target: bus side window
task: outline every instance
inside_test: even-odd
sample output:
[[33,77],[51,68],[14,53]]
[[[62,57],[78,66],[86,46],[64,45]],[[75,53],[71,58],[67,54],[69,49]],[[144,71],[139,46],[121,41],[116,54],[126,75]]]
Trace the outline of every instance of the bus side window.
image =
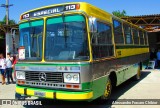
[[136,28],[132,28],[133,37],[134,43],[135,44],[139,45],[139,39],[138,30]]
[[144,45],[144,34],[142,30],[139,30],[140,43],[140,45]]
[[124,41],[122,29],[122,23],[120,21],[113,19],[113,22],[114,34],[115,43],[118,44],[124,44]]
[[123,26],[124,33],[125,41],[126,44],[133,44],[131,32],[131,27],[127,24],[124,23]]
[[93,52],[93,56],[95,59],[100,58],[109,57],[114,55],[113,49],[112,38],[111,26],[109,24],[101,23],[103,22],[98,22],[97,24],[98,30],[97,28],[98,32],[97,35],[93,37],[94,43],[92,45]]
[[145,45],[148,45],[148,36],[147,32],[144,32]]

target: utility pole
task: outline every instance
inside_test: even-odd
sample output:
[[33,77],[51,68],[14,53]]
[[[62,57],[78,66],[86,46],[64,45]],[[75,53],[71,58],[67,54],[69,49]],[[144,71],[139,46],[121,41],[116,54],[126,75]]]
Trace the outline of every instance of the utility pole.
[[6,45],[6,55],[7,57],[7,53],[10,52],[9,44],[10,45],[9,39],[10,37],[9,32],[8,28],[9,29],[8,27],[9,23],[9,7],[12,6],[13,6],[13,4],[9,4],[9,0],[6,0],[6,4],[1,4],[0,7],[2,7],[6,8],[6,33],[5,31],[6,35],[5,37]]
[[13,6],[13,4],[9,4],[9,0],[6,0],[6,4],[1,4],[0,8],[1,7],[7,8],[6,9],[6,25],[10,24],[9,23],[9,7],[12,6]]

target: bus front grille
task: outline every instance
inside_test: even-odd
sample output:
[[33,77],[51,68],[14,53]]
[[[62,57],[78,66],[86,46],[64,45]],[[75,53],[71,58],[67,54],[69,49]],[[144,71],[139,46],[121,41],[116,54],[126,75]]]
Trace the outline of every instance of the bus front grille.
[[63,73],[61,72],[38,72],[29,71],[25,72],[26,81],[29,81],[42,82],[57,83],[63,83]]

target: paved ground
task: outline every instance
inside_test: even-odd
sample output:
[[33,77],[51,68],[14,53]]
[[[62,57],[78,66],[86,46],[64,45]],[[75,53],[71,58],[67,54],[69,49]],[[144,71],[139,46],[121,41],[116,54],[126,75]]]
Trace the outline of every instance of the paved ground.
[[[159,99],[154,101],[156,102],[159,101],[159,105],[113,105],[112,103],[106,102],[100,104],[98,101],[95,101],[90,103],[80,102],[81,103],[74,102],[74,104],[73,106],[73,102],[64,102],[60,101],[52,102],[39,99],[37,99],[35,100],[42,101],[44,106],[43,107],[47,106],[49,103],[51,108],[91,108],[136,108],[134,107],[141,108],[160,108],[160,70],[146,70],[142,72],[142,79],[139,81],[137,81],[129,80],[124,83],[118,87],[113,92],[111,97],[113,98],[115,102],[121,102],[119,101],[126,102],[142,102],[140,103],[146,102],[146,100],[147,98],[150,103],[151,101],[151,99]],[[0,99],[14,99],[15,85],[16,84],[4,85],[2,87],[1,82],[1,78],[0,81]],[[17,106],[0,106],[0,108],[24,108],[22,107],[30,108],[34,108],[31,106],[23,106],[19,105]],[[146,99],[144,100],[136,100],[138,99]],[[137,99],[135,100],[128,100],[129,99]],[[124,100],[125,98],[126,100]]]

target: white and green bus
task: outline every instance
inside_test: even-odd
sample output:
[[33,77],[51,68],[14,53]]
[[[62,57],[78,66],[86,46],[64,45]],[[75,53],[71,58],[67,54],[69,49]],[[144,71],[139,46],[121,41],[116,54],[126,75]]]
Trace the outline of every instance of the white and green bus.
[[136,26],[114,16],[90,4],[83,2],[75,2],[71,3],[68,3],[52,5],[34,9],[24,13],[20,17],[21,19],[19,24],[20,36],[19,60],[16,66],[16,98],[27,96],[33,96],[61,100],[91,100],[99,98],[108,99],[111,93],[113,87],[115,87],[132,77],[140,78],[140,69],[142,69],[143,62],[147,60],[149,55],[148,40],[146,31]]

